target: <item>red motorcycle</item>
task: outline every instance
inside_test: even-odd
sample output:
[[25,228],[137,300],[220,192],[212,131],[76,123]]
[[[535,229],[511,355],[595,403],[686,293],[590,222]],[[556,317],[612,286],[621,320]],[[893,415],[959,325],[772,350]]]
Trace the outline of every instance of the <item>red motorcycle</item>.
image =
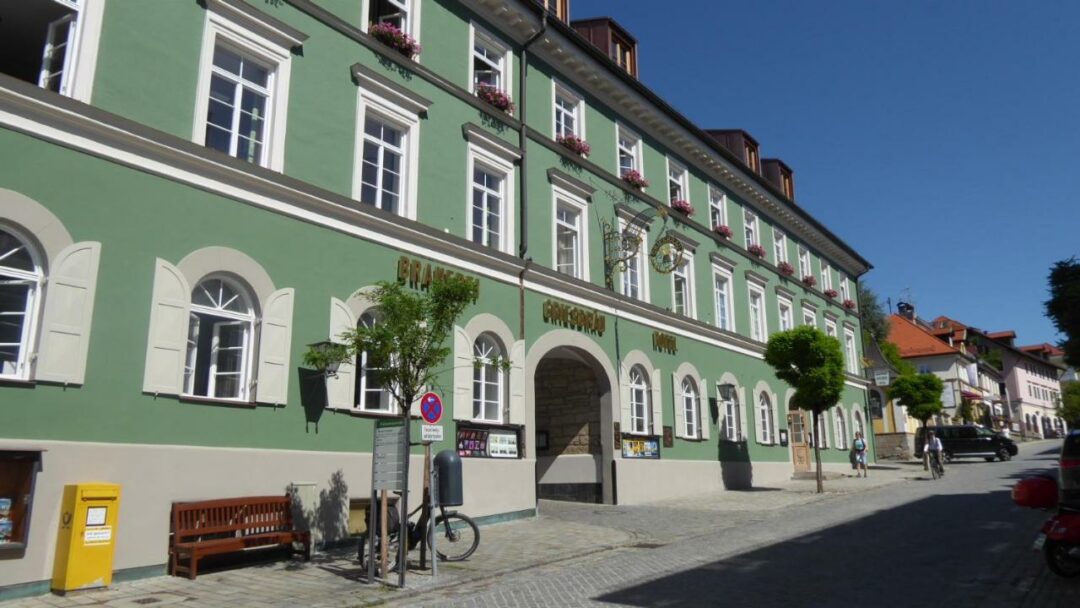
[[1040,476],[1023,479],[1013,487],[1012,496],[1014,503],[1020,506],[1045,510],[1057,508],[1057,512],[1045,522],[1034,544],[1034,549],[1043,551],[1047,564],[1051,571],[1060,576],[1068,578],[1080,576],[1080,511],[1061,507],[1058,501],[1059,494],[1057,480],[1048,476]]

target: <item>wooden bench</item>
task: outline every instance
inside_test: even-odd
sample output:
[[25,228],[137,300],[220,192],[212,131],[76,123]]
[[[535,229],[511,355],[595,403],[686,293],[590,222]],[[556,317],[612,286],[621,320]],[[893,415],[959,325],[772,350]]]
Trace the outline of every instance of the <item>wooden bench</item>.
[[286,495],[245,497],[204,501],[172,503],[172,532],[170,548],[170,573],[175,576],[185,572],[191,580],[196,578],[199,559],[208,555],[240,552],[250,549],[285,545],[297,552],[297,544],[302,545],[302,553],[306,561],[310,559],[311,543],[310,532],[294,531],[291,498]]

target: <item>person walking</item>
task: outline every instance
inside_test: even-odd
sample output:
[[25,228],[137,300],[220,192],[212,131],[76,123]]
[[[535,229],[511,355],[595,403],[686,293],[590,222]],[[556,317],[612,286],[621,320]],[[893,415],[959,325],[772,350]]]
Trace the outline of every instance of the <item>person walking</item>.
[[854,458],[857,473],[857,477],[868,477],[867,460],[867,444],[861,432],[856,432],[854,442],[853,440]]

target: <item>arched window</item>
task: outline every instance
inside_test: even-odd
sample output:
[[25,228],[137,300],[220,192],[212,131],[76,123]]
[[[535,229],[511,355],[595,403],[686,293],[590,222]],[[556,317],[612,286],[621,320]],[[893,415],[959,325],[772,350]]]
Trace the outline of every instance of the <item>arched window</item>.
[[[391,402],[390,395],[381,376],[381,369],[372,367],[368,360],[368,354],[365,350],[358,354],[356,363],[355,396],[357,409],[364,412],[391,413]],[[378,309],[370,309],[359,316],[358,327],[372,328],[382,319]]]
[[696,384],[691,377],[687,376],[683,378],[681,385],[681,395],[683,412],[684,432],[685,436],[689,438],[697,438],[699,435],[699,420],[700,398],[698,389]]
[[473,419],[487,422],[502,423],[507,391],[505,373],[501,364],[506,355],[499,341],[489,334],[480,334],[474,343],[473,352],[475,359],[473,377]]
[[651,390],[645,370],[640,366],[634,366],[629,373],[631,419],[631,432],[642,434],[649,433],[652,426],[651,416],[652,412],[651,399]]
[[829,448],[829,436],[830,434],[829,427],[835,425],[835,423],[830,424],[830,420],[834,420],[834,412],[827,410],[821,414],[820,427],[816,431],[819,436],[819,447],[824,448]]
[[774,428],[773,413],[770,399],[767,393],[763,391],[759,394],[758,407],[759,441],[765,444],[770,444],[774,443]]
[[742,441],[741,413],[735,387],[730,385],[728,388],[719,387],[718,391],[718,395],[720,399],[724,418],[723,429],[724,438],[730,441]]
[[861,433],[865,440],[866,434],[862,414],[859,410],[855,409],[853,413],[854,425],[854,431],[857,433]]
[[846,449],[848,444],[846,420],[844,411],[837,406],[835,421],[836,434],[835,441],[837,449]]
[[44,273],[39,256],[30,247],[27,240],[10,229],[0,227],[0,378],[25,379],[29,377],[30,359],[38,319],[39,301]]
[[184,373],[184,395],[223,399],[247,400],[250,386],[253,352],[255,312],[250,298],[238,284],[224,277],[210,277],[199,283],[192,292]]

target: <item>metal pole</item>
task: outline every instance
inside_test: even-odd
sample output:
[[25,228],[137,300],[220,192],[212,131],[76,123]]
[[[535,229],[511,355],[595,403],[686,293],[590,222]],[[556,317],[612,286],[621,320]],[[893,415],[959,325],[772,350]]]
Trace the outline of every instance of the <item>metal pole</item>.
[[401,513],[399,533],[399,588],[405,589],[405,574],[407,569],[408,533],[408,521],[409,469],[411,449],[411,421],[409,409],[412,402],[411,397],[404,406],[404,420],[403,447],[405,451],[404,466],[404,490],[401,497]]
[[432,458],[431,466],[429,470],[430,481],[429,492],[429,510],[430,516],[428,524],[430,532],[429,544],[431,552],[431,562],[432,576],[433,580],[437,578],[437,564],[438,560],[436,546],[436,540],[435,509],[437,502],[436,498],[438,474]]
[[374,553],[375,549],[375,511],[377,498],[376,497],[376,492],[373,488],[371,495],[371,500],[368,510],[369,520],[367,532],[368,538],[368,556],[367,579],[369,584],[374,581],[375,569],[375,557]]

